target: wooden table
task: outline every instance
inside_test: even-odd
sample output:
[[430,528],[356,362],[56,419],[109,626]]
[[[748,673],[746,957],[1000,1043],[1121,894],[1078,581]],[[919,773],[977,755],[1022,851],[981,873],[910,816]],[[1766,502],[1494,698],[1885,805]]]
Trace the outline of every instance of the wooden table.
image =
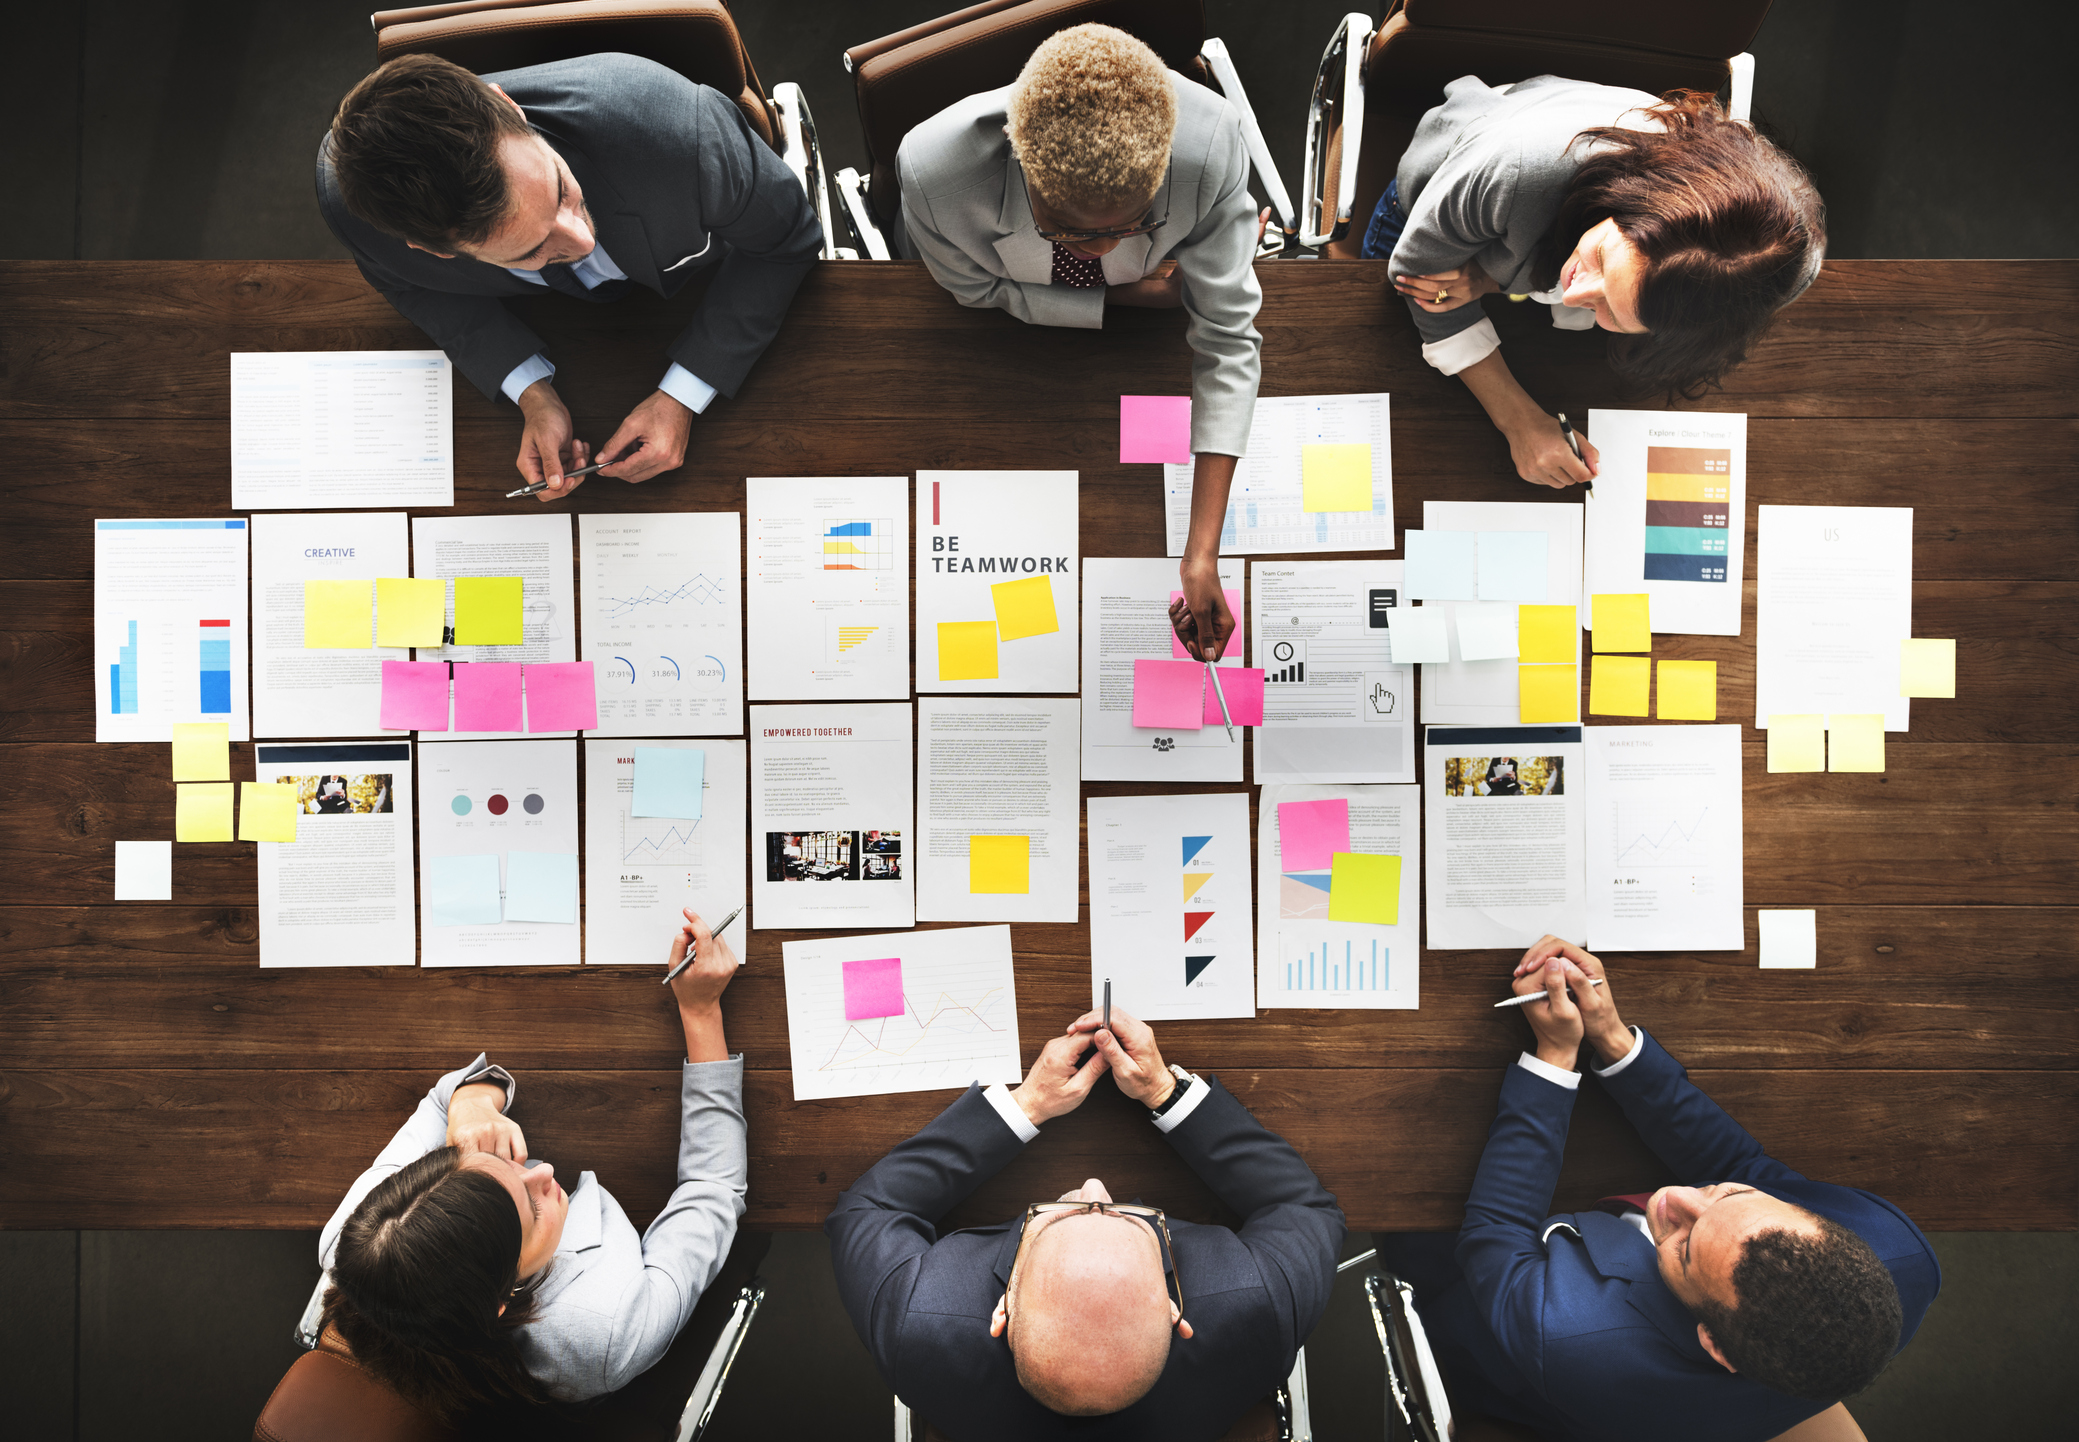
[[[171,904],[111,903],[113,840],[172,836],[167,747],[93,743],[91,517],[223,515],[229,498],[228,351],[424,346],[346,262],[0,264],[0,449],[6,477],[4,712],[0,719],[0,1226],[313,1228],[434,1077],[483,1049],[522,1076],[521,1118],[537,1155],[596,1172],[642,1223],[669,1191],[680,1041],[653,974],[632,970],[259,970],[251,846],[180,845]],[[1746,732],[1746,900],[1750,907],[1818,907],[1819,969],[1760,973],[1748,952],[1612,957],[1625,1016],[1652,1030],[1777,1155],[1805,1172],[1883,1192],[1931,1230],[2079,1227],[2073,881],[2079,846],[2079,514],[2079,263],[1834,263],[1709,408],[1750,414],[1750,500],[1915,507],[1915,633],[1958,638],[1958,700],[1918,702],[1881,775],[1768,775],[1760,733]],[[593,480],[574,499],[582,511],[742,509],[745,474],[899,474],[922,468],[1057,467],[1081,470],[1085,556],[1163,554],[1156,473],[1116,465],[1116,396],[1186,389],[1189,357],[1179,314],[1115,313],[1103,333],[1046,330],[954,306],[914,264],[823,264],[741,396],[698,420],[686,470],[639,488]],[[1358,1227],[1454,1227],[1503,1073],[1527,1035],[1521,1018],[1489,1011],[1512,954],[1427,952],[1419,1012],[1267,1012],[1252,1020],[1165,1024],[1165,1054],[1222,1080],[1310,1158]],[[1424,498],[1534,500],[1463,387],[1430,371],[1379,264],[1287,261],[1263,266],[1264,395],[1391,391],[1398,522],[1418,525]],[[753,1227],[815,1227],[842,1186],[951,1099],[946,1093],[793,1103],[778,932],[747,932],[748,967],[727,995],[729,1036],[747,1054]],[[1189,1216],[1218,1214],[1205,1189],[1109,1083],[967,1203],[954,1220],[996,1219],[1093,1174]],[[593,308],[550,297],[517,305],[551,342],[581,434],[599,441],[654,380],[694,295]],[[1512,365],[1535,397],[1573,413],[1625,402],[1594,337],[1553,332],[1533,306],[1494,305]],[[1087,997],[1087,925],[1015,928],[1021,1032],[1027,1060]],[[456,386],[457,513],[512,513],[514,412]],[[1558,1206],[1666,1177],[1592,1087],[1584,1089]],[[1752,718],[1752,580],[1741,638],[1657,637],[1657,655],[1718,660],[1722,720]],[[252,776],[252,746],[239,744],[233,775]],[[1091,783],[1086,797],[1156,789]]]

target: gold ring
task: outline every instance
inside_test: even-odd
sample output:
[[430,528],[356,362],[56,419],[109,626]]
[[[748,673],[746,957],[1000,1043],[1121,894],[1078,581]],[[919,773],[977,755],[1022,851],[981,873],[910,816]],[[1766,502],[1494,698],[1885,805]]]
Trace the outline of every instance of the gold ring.
[[1434,303],[1443,303],[1449,299],[1449,290],[1438,290]]

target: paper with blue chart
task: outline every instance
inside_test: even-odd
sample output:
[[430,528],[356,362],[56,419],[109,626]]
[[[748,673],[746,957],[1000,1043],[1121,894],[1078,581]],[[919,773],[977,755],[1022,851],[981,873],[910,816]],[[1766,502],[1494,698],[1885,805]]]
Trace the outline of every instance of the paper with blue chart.
[[594,662],[600,726],[592,735],[625,736],[741,735],[744,723],[741,513],[732,512],[579,515],[579,574],[582,597],[582,645],[579,658]]
[[748,653],[757,659],[748,676],[750,700],[845,700],[910,698],[909,479],[899,477],[749,477],[746,482]]
[[[1338,551],[1385,551],[1395,549],[1388,394],[1366,394],[1257,398],[1246,456],[1238,460],[1219,548],[1220,555]],[[1369,445],[1372,505],[1365,511],[1308,511],[1303,472],[1307,445]],[[1182,557],[1189,528],[1194,462],[1163,466],[1168,555]]]
[[[1257,1006],[1267,1008],[1413,1009],[1419,1006],[1419,787],[1412,785],[1265,785],[1258,806]],[[1337,800],[1347,802],[1349,847],[1354,854],[1400,856],[1398,920],[1393,926],[1328,920],[1331,870],[1315,857],[1296,857],[1288,872],[1280,832],[1280,804]]]
[[[712,927],[746,901],[745,851],[747,744],[741,740],[645,740],[639,747],[703,752],[705,757],[698,819],[632,816],[636,743],[589,739],[585,744],[586,853],[585,916],[586,953],[589,963],[664,964],[667,942],[683,923],[681,910],[691,907]],[[741,955],[747,923],[741,918],[731,930]]]
[[175,723],[225,722],[233,742],[251,739],[248,693],[248,521],[237,519],[96,520],[94,535],[94,684],[97,741],[170,741]]
[[1111,979],[1114,1004],[1147,1021],[1254,1016],[1255,1007],[1249,842],[1249,796],[1245,792],[1090,798],[1086,802],[1091,930],[1092,1006],[1102,1005],[1105,980]]

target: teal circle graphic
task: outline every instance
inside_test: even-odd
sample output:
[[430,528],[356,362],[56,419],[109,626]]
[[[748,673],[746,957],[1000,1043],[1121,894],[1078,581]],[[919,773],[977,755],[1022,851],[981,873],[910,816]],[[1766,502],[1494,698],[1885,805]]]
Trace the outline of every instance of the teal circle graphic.
[[456,816],[466,816],[472,809],[472,801],[465,795],[458,795],[451,801],[451,809]]

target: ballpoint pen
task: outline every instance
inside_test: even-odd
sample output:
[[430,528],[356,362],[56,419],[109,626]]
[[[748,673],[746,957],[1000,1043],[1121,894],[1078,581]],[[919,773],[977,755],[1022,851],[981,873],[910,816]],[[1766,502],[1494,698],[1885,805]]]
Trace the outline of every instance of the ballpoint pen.
[[[1542,990],[1519,995],[1494,1004],[1495,1009],[1515,1007],[1546,999],[1548,994]],[[1604,983],[1602,978],[1594,978],[1590,980],[1590,987],[1601,987]]]
[[1108,977],[1104,984],[1103,1017],[1102,1027],[1105,1031],[1110,1031],[1110,1012],[1112,983]]
[[1219,677],[1217,664],[1208,661],[1206,665],[1221,712],[1228,737],[1231,742],[1234,738],[1232,719]]
[[[681,974],[695,960],[696,946],[689,946],[683,958],[669,970],[662,984],[667,986]],[[726,917],[711,932],[711,940],[719,937],[722,933],[745,909],[740,906]],[[737,965],[742,966],[745,962],[740,956]]]
[[[1558,412],[1557,418],[1562,430],[1563,436],[1577,460],[1585,460],[1576,432],[1568,420],[1565,412]],[[1587,493],[1593,495],[1593,479],[1587,484]]]
[[[506,493],[508,499],[518,498],[536,494],[548,488],[549,484],[548,480],[540,480]],[[566,472],[563,477],[566,481],[591,475],[606,465],[619,463],[615,462],[598,461],[586,467]]]

